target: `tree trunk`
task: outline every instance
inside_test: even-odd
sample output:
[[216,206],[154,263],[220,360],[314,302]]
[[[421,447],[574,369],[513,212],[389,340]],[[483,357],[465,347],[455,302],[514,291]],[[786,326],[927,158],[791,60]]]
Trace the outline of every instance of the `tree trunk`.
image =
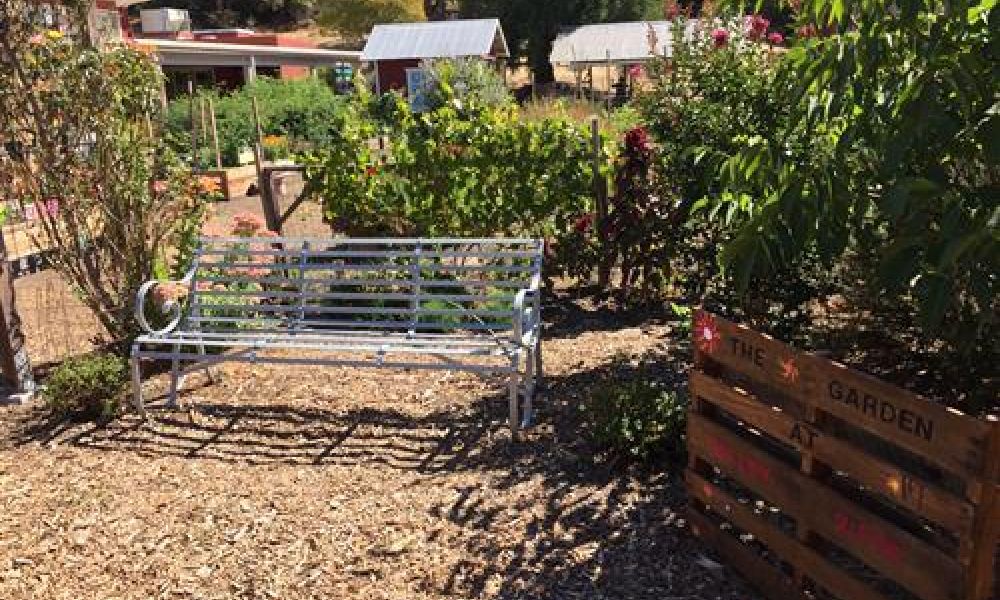
[[30,363],[25,346],[25,340],[21,327],[21,322],[16,308],[13,281],[2,232],[0,232],[0,372],[2,372],[3,387],[20,393],[34,391],[34,382]]

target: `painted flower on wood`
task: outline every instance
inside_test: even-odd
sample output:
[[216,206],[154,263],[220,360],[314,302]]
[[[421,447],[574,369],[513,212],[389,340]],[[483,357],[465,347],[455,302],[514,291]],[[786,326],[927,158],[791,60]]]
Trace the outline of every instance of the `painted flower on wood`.
[[794,357],[790,357],[781,361],[781,376],[786,381],[793,384],[798,381],[800,373]]
[[713,354],[721,342],[721,336],[716,322],[713,316],[707,313],[702,312],[695,317],[694,330],[695,341],[698,351],[707,354]]

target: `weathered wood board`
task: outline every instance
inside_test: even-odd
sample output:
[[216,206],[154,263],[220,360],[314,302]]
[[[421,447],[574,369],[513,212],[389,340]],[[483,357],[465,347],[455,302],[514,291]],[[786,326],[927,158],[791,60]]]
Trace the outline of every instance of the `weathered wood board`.
[[[999,423],[971,418],[835,362],[800,350],[706,312],[697,312],[693,329],[697,365],[690,375],[691,407],[688,429],[689,468],[687,480],[698,531],[740,570],[764,568],[746,556],[752,550],[712,523],[711,514],[752,535],[794,571],[790,580],[797,595],[816,585],[843,599],[878,600],[884,596],[858,575],[827,559],[822,549],[831,544],[871,571],[924,600],[988,600],[992,595],[998,527],[990,520],[996,512]],[[761,500],[794,521],[794,531],[781,530],[747,507],[746,496]],[[772,589],[787,593],[788,578],[754,575],[751,579],[772,597],[781,598]],[[739,499],[727,488],[736,485],[746,497]]]

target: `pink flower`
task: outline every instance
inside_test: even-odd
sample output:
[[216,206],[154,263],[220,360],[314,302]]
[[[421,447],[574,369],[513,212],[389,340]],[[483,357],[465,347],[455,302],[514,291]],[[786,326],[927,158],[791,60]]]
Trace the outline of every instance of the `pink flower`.
[[782,34],[778,32],[773,32],[768,35],[768,41],[771,45],[776,46],[781,46],[784,42],[784,38]]
[[716,48],[720,48],[725,46],[728,44],[730,33],[725,29],[721,28],[717,28],[711,32],[711,36],[713,43]]
[[633,79],[638,79],[644,76],[644,70],[642,65],[634,64],[636,65],[630,65],[628,69],[629,76]]
[[229,231],[215,223],[206,223],[202,228],[201,234],[207,237],[226,237],[229,235]]
[[29,43],[33,45],[42,45],[45,41],[45,37],[40,33],[36,33],[29,38]]
[[168,185],[166,181],[159,180],[153,182],[152,188],[154,193],[159,194],[164,194],[168,189]]
[[153,291],[154,299],[161,305],[171,302],[175,302],[180,300],[187,296],[189,290],[187,286],[183,284],[172,282],[165,282],[156,286]]
[[254,236],[260,231],[265,229],[265,223],[263,218],[255,214],[247,212],[235,214],[232,221],[232,232],[237,235],[241,236],[250,237]]
[[759,40],[764,38],[770,26],[770,23],[768,19],[762,15],[757,14],[746,17],[745,22],[747,35],[750,39]]

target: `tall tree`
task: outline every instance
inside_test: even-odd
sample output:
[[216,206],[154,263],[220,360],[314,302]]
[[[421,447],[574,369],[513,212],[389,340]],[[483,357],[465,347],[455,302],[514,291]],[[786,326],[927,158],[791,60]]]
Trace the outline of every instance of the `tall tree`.
[[317,21],[320,25],[341,35],[351,41],[359,41],[370,32],[373,26],[380,23],[424,21],[425,0],[319,0]]
[[586,23],[627,21],[648,18],[662,18],[663,3],[659,0],[460,0],[460,14],[464,17],[496,17],[501,19],[514,59],[526,58],[540,83],[554,80],[554,73],[549,58],[554,40],[563,28]]

